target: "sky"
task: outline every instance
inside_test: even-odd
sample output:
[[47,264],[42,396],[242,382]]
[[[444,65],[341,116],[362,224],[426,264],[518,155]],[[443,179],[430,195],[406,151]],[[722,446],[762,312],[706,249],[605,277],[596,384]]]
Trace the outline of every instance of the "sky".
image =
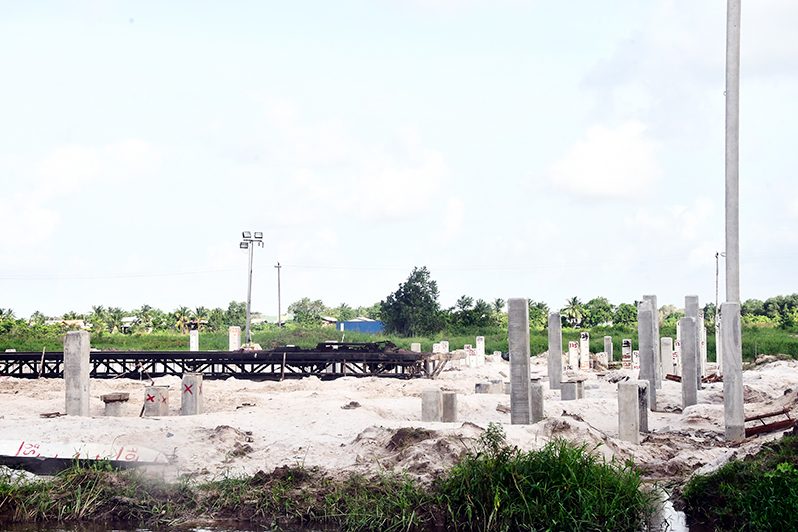
[[[282,309],[304,296],[332,305],[372,305],[394,291],[415,266],[428,266],[446,308],[464,294],[483,299],[526,297],[560,309],[568,298],[606,296],[615,304],[657,293],[659,303],[682,306],[685,294],[698,294],[703,303],[715,300],[715,253],[724,249],[725,0],[617,0],[613,2],[521,0],[392,0],[175,2],[91,1],[0,2],[0,306],[21,315],[90,311],[91,306],[216,307],[247,299],[247,251],[238,248],[242,230],[263,231],[265,246],[254,250],[252,310],[277,315],[277,261],[281,264]],[[798,2],[791,0],[744,2],[742,13],[740,201],[741,298],[763,298],[798,291],[798,157],[794,128],[798,120]]]

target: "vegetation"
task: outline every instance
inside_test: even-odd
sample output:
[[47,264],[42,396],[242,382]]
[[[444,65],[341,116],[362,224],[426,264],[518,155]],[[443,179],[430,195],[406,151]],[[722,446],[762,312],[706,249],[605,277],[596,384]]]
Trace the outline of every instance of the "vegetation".
[[442,330],[445,322],[438,301],[439,292],[436,281],[431,280],[429,270],[425,267],[413,269],[406,282],[400,284],[398,289],[380,303],[381,317],[387,331],[405,336],[411,336],[431,334]]
[[757,455],[741,460],[731,461],[710,475],[696,475],[688,482],[683,491],[687,513],[691,518],[716,529],[761,531],[772,530],[798,530],[798,437],[791,435],[766,445]]
[[242,520],[269,528],[300,523],[329,524],[344,530],[509,530],[534,529],[639,531],[652,509],[652,497],[642,489],[639,475],[630,467],[604,463],[581,447],[555,440],[539,452],[523,452],[506,444],[501,428],[492,424],[481,438],[479,446],[439,480],[427,486],[400,474],[384,474],[369,479],[355,473],[343,479],[332,479],[318,470],[283,466],[270,473],[259,472],[251,477],[226,478],[191,486],[186,483],[167,485],[132,472],[115,472],[103,466],[88,468],[74,467],[47,481],[23,481],[0,475],[0,524],[11,522],[126,522],[153,527],[188,525],[188,515],[196,521]]

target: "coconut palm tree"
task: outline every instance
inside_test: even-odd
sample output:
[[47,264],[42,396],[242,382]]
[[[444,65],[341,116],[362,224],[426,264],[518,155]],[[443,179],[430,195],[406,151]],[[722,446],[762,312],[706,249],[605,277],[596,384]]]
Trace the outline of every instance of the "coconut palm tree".
[[581,323],[584,317],[585,311],[583,303],[576,297],[566,300],[566,306],[561,311],[571,327],[578,327]]
[[173,312],[173,318],[175,325],[176,329],[180,331],[182,334],[186,334],[188,330],[188,324],[191,318],[191,313],[189,307],[181,306]]

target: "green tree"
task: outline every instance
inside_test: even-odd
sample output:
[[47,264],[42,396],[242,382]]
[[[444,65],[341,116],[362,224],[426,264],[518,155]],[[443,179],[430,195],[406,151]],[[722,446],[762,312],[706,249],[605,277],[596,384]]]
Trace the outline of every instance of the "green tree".
[[357,311],[345,303],[342,303],[332,311],[333,316],[335,316],[338,321],[345,321],[350,320],[358,316]]
[[191,319],[191,312],[189,308],[184,306],[180,306],[173,313],[173,322],[176,329],[182,334],[187,334],[188,330],[188,325]]
[[125,312],[121,308],[115,307],[109,307],[107,314],[107,319],[106,324],[109,332],[120,331],[122,323],[122,318],[125,317]]
[[37,310],[30,316],[29,323],[35,326],[43,326],[47,318],[44,314]]
[[415,267],[405,282],[400,284],[397,290],[380,303],[381,309],[380,313],[387,332],[396,333],[407,336],[415,336],[435,333],[443,328],[444,322],[438,300],[439,293],[436,281],[431,280],[429,270],[425,267]]
[[217,307],[209,311],[208,316],[208,330],[216,332],[224,330],[226,327],[225,318],[226,320],[226,312],[221,308]]
[[664,305],[660,310],[660,317],[662,326],[676,328],[678,321],[684,317],[684,311],[672,305]]
[[378,302],[368,307],[358,307],[356,311],[356,315],[366,317],[370,319],[378,320],[381,319],[381,307],[379,302]]
[[715,328],[716,310],[716,306],[713,302],[709,302],[704,306],[703,313],[704,311],[705,326],[708,328]]
[[237,326],[244,327],[246,323],[246,303],[244,302],[231,301],[228,306],[226,313],[226,326]]
[[529,320],[530,328],[538,330],[541,330],[547,327],[548,323],[549,307],[545,302],[537,302],[532,299],[528,300],[529,314]]
[[305,297],[289,305],[288,312],[293,313],[295,322],[301,325],[316,325],[321,323],[321,317],[327,309],[321,300],[312,300],[307,297]]
[[561,311],[563,317],[568,325],[572,327],[579,327],[583,320],[585,311],[584,306],[577,296],[567,300],[566,305]]
[[584,307],[584,316],[582,324],[585,327],[594,327],[611,323],[613,319],[614,308],[607,298],[603,297],[596,297],[587,302]]
[[614,314],[613,321],[614,325],[630,327],[637,325],[637,308],[635,305],[627,303],[621,303],[616,309]]

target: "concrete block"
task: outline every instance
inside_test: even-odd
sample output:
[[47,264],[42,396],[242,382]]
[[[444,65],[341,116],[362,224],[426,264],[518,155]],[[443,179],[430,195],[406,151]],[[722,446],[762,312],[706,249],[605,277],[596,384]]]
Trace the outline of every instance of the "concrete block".
[[148,417],[169,416],[169,386],[145,386],[145,396],[143,416]]
[[117,393],[113,393],[102,395],[99,398],[105,403],[104,414],[107,417],[120,417],[122,414],[122,407],[129,399],[129,393],[125,392],[119,392]]
[[203,373],[184,373],[182,378],[181,389],[181,415],[195,415],[203,413]]
[[189,351],[194,352],[199,351],[199,331],[196,329],[191,329],[189,332]]
[[480,356],[484,357],[485,355],[485,337],[483,336],[478,336],[475,338],[476,352],[477,356]]
[[544,416],[543,411],[543,387],[539,379],[533,379],[530,384],[531,419],[532,424],[542,420]]
[[441,421],[450,423],[457,422],[457,392],[442,392],[442,412]]
[[568,400],[576,400],[578,397],[577,386],[578,382],[567,381],[561,382],[561,400],[565,401]]
[[69,331],[64,338],[64,356],[63,354],[65,393],[65,411],[66,415],[89,416],[90,370],[90,334],[85,331]]
[[410,351],[420,353],[421,351],[421,344],[417,342],[413,342],[410,347]]
[[422,391],[422,421],[429,422],[438,422],[442,420],[443,406],[443,395],[440,389],[430,389]]
[[241,328],[238,326],[230,326],[228,329],[228,351],[238,351],[241,347]]
[[637,381],[618,382],[619,438],[635,444],[639,444],[639,428],[640,416],[639,387]]

